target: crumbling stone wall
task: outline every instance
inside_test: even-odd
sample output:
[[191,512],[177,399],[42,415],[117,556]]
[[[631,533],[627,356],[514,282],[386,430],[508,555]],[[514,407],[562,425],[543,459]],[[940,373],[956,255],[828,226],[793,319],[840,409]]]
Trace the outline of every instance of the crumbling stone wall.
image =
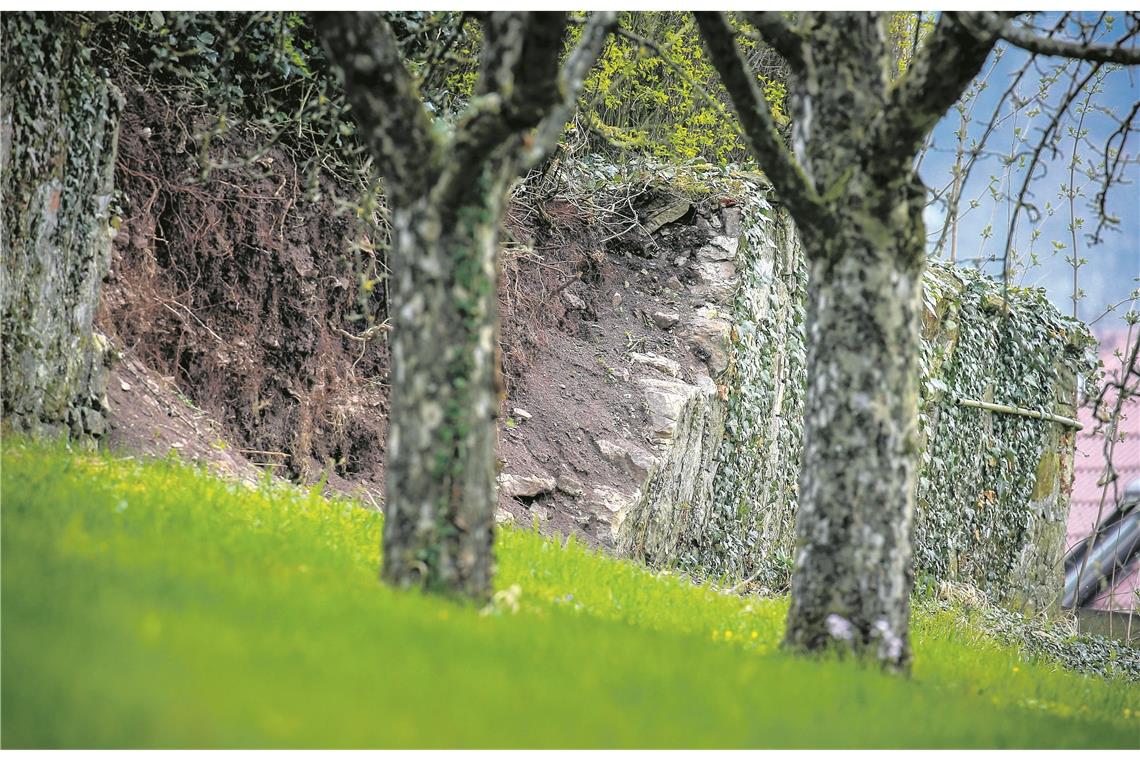
[[673,443],[647,481],[619,533],[618,551],[656,566],[675,566],[719,577],[762,577],[764,582],[779,585],[788,576],[794,544],[794,517],[801,431],[805,349],[803,331],[806,267],[789,215],[767,203],[762,185],[746,181],[748,194],[734,216],[727,218],[723,237],[693,254],[703,268],[717,267],[719,287],[709,292],[709,302],[691,319],[690,340],[706,355],[711,381],[699,392],[692,392],[676,414]]
[[694,318],[710,356],[723,357],[707,363],[714,378],[703,393],[693,393],[678,413],[673,447],[664,454],[660,467],[650,476],[619,537],[619,551],[657,566],[678,566],[713,575],[740,578],[755,576],[778,586],[789,573],[794,545],[794,518],[801,429],[805,348],[803,336],[805,265],[790,217],[781,209],[769,207],[756,186],[734,224],[726,225],[726,234],[736,239],[719,247],[732,251],[732,280],[722,294]]
[[110,217],[120,95],[92,65],[81,27],[66,14],[4,13],[1,21],[3,70],[0,100],[0,172],[3,176],[2,251],[0,271],[0,318],[2,322],[3,418],[16,430],[49,433],[67,431],[76,436],[101,436],[106,430],[106,342],[91,329],[101,284],[108,267],[113,229]]
[[[1060,592],[1064,533],[1072,470],[1073,430],[1056,422],[984,411],[959,404],[964,397],[1074,417],[1075,374],[1089,370],[1087,349],[1091,339],[1083,325],[1060,315],[1039,290],[1014,289],[1003,296],[1001,285],[974,272],[933,265],[926,277],[922,393],[922,464],[915,539],[915,565],[918,578],[968,581],[1005,602],[1031,611],[1050,607]],[[735,295],[709,311],[723,337],[724,371],[714,375],[716,390],[693,395],[678,411],[674,443],[648,477],[619,534],[618,551],[654,566],[677,567],[701,576],[735,580],[749,578],[775,591],[787,586],[792,564],[804,388],[804,261],[789,217],[758,198],[746,205],[733,264]]]

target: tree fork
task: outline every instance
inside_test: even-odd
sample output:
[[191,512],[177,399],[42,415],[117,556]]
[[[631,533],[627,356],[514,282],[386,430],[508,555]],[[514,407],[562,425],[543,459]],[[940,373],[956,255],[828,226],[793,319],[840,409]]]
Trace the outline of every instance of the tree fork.
[[564,13],[493,12],[480,17],[486,34],[475,98],[446,135],[426,112],[402,60],[393,31],[379,14],[317,13],[314,23],[329,58],[343,71],[347,95],[364,139],[381,173],[392,208],[392,243],[389,263],[392,275],[391,387],[382,578],[391,584],[485,600],[492,591],[498,392],[497,250],[501,210],[511,181],[552,152],[575,105],[584,80],[617,18],[611,11],[591,14],[574,49],[558,67],[567,20]]

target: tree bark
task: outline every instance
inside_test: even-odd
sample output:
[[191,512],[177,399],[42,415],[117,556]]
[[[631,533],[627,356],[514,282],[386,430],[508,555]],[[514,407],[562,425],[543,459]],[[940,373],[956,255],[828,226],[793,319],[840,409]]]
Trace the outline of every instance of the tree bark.
[[483,17],[484,39],[479,78],[472,101],[451,129],[440,129],[423,108],[389,25],[376,14],[316,14],[316,27],[328,56],[344,73],[347,94],[363,136],[381,172],[392,208],[391,277],[391,397],[381,578],[392,584],[484,600],[492,591],[497,427],[495,423],[503,393],[498,360],[497,263],[499,224],[507,189],[521,171],[539,162],[554,148],[583,84],[617,17],[609,11],[591,15],[575,48],[559,68],[566,18],[564,13],[495,12]]
[[916,486],[918,359],[921,352],[919,326],[924,249],[922,214],[923,190],[916,182],[893,203],[887,196],[880,205],[846,210],[840,234],[809,249],[808,378],[797,526],[797,550],[785,644],[800,651],[839,647],[877,660],[889,668],[905,669],[910,657],[908,638],[909,597],[913,583],[911,552]]
[[918,358],[920,354],[919,311],[925,254],[924,187],[913,171],[913,158],[921,141],[984,63],[997,35],[973,32],[968,14],[946,14],[901,80],[892,83],[881,15],[873,13],[805,12],[790,25],[780,18],[759,19],[797,72],[791,88],[792,150],[778,141],[772,117],[735,44],[733,30],[721,13],[696,14],[710,55],[734,103],[752,149],[796,221],[809,260],[808,371],[797,522],[797,547],[785,644],[803,651],[842,649],[879,662],[886,668],[906,670],[910,657],[908,638],[909,596],[913,585],[912,526],[916,499]]
[[390,344],[393,371],[388,448],[382,578],[399,587],[421,587],[484,599],[490,593],[493,571],[492,553],[498,398],[496,259],[503,181],[487,167],[465,194],[465,204],[457,209],[440,209],[425,198],[393,213],[393,246],[390,256],[393,304]]

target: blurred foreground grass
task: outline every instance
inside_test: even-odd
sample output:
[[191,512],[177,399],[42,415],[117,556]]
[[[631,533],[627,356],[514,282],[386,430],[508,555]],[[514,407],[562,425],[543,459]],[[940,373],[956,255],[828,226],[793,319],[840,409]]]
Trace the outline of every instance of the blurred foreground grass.
[[913,679],[889,677],[851,662],[802,660],[777,652],[787,602],[730,596],[525,531],[500,532],[497,601],[486,610],[385,588],[377,580],[380,516],[350,504],[280,485],[251,489],[166,460],[141,462],[29,445],[5,440],[2,479],[1,741],[4,747],[1016,747],[1140,746],[1140,695],[1135,684],[1067,673],[1046,662],[1029,661],[973,631],[952,614],[918,615],[913,623],[916,658]]

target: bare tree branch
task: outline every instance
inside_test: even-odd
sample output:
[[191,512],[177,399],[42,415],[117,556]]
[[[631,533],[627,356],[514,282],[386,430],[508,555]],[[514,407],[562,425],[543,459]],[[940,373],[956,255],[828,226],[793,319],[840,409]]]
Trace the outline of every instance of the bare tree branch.
[[[1104,163],[1105,171],[1101,190],[1097,194],[1096,203],[1099,220],[1098,225],[1091,237],[1093,243],[1099,243],[1101,239],[1100,234],[1102,230],[1112,224],[1106,210],[1107,194],[1115,176],[1119,182],[1118,170],[1125,157],[1124,147],[1129,137],[1134,131],[1134,121],[1140,111],[1140,102],[1136,102],[1132,107],[1129,113],[1121,122],[1117,130],[1106,139],[1104,147]],[[1119,147],[1113,155],[1113,142],[1118,139]]]
[[[1018,70],[994,107],[982,135],[969,150],[969,157],[964,167],[960,167],[960,160],[956,161],[955,166],[961,169],[944,189],[933,192],[934,200],[938,199],[952,187],[948,201],[945,221],[942,226],[938,241],[932,253],[932,258],[938,258],[942,253],[948,233],[956,229],[959,220],[958,210],[962,192],[979,158],[987,153],[984,149],[986,144],[999,125],[1009,118],[1009,114],[1002,116],[1001,111],[1007,101],[1012,97],[1015,103],[1012,114],[1018,114],[1029,101],[1021,103],[1015,94],[1019,84],[1037,60],[1037,56],[1031,54]],[[1066,22],[1069,14],[1062,14],[1048,34],[1054,34],[1060,31]],[[996,68],[998,61],[995,56],[989,72],[978,80],[985,83]],[[977,100],[977,93],[965,96],[970,100],[967,116],[972,112]],[[960,156],[964,154],[964,138],[959,137]],[[916,165],[916,173],[919,169],[921,159]],[[956,259],[952,252],[951,261]]]
[[781,199],[797,219],[819,219],[821,231],[832,226],[835,220],[802,168],[796,161],[780,136],[769,108],[750,69],[737,48],[733,30],[722,12],[700,12],[694,14],[709,53],[732,100],[745,135],[759,163],[780,194]]
[[372,125],[363,137],[385,180],[385,191],[395,199],[414,197],[426,191],[438,173],[440,143],[431,135],[431,120],[401,59],[397,41],[388,23],[376,13],[331,12],[313,14],[314,26],[329,59],[344,72],[347,100],[358,114],[357,125]]
[[535,126],[561,100],[558,62],[567,21],[565,13],[539,12],[493,12],[484,20],[485,38],[480,72],[475,95],[456,126],[449,148],[449,159],[433,192],[433,199],[445,208],[451,206],[469,186],[470,175],[484,165],[491,153],[502,146],[512,135]]
[[745,19],[759,31],[764,42],[774,49],[796,70],[801,71],[805,68],[805,40],[803,35],[796,29],[789,25],[780,12],[774,11],[765,12],[743,12]]
[[1078,68],[1073,75],[1073,82],[1044,130],[1042,130],[1041,137],[1031,155],[1020,190],[1016,198],[1007,231],[1007,237],[1003,255],[1003,283],[1007,288],[1009,283],[1009,264],[1015,232],[1022,208],[1035,212],[1026,201],[1030,187],[1034,180],[1044,176],[1044,168],[1041,175],[1033,174],[1040,163],[1041,156],[1047,147],[1055,154],[1059,151],[1051,142],[1051,137],[1060,130],[1063,118],[1070,106],[1104,64],[1094,63],[1083,78],[1077,81],[1083,64],[1077,63]]
[[610,11],[600,11],[592,14],[584,27],[579,41],[563,65],[560,76],[560,91],[563,99],[541,121],[521,161],[521,170],[526,171],[544,160],[556,146],[559,138],[577,108],[578,98],[587,75],[599,56],[611,32],[616,27],[617,13]]
[[1040,36],[1007,22],[995,13],[987,12],[978,12],[979,27],[1027,51],[1043,55],[1068,57],[1103,63],[1114,63],[1128,65],[1140,64],[1140,48],[1126,48],[1121,45],[1134,35],[1126,35],[1114,45],[1094,45]]
[[970,22],[975,12],[947,12],[942,14],[936,26],[906,72],[889,91],[887,105],[878,123],[872,127],[873,142],[878,152],[890,151],[897,154],[912,155],[938,121],[958,99],[969,83],[979,72],[997,40],[995,32],[978,32]]

